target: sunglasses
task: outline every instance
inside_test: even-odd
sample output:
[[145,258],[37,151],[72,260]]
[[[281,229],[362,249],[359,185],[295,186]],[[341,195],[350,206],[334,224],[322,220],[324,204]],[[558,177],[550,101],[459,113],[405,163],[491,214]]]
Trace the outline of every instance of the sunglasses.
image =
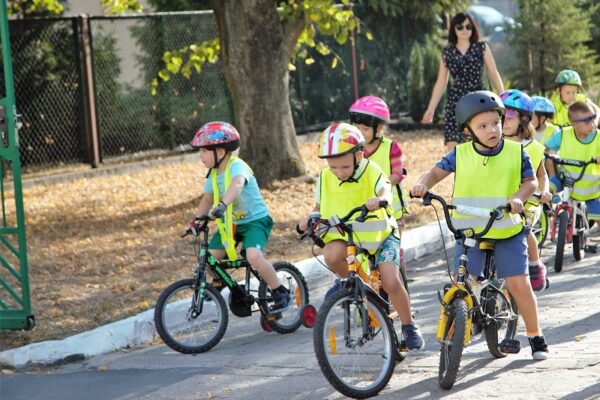
[[350,120],[352,124],[356,124],[368,126],[370,127],[375,125],[375,124],[380,121],[376,118],[372,116],[361,114],[356,114],[354,113],[350,115]]
[[468,23],[465,25],[462,24],[462,23],[458,23],[455,28],[459,31],[462,31],[464,29],[471,31],[473,27],[472,24]]
[[592,115],[579,119],[571,121],[571,123],[588,123],[594,121],[597,117],[596,113]]

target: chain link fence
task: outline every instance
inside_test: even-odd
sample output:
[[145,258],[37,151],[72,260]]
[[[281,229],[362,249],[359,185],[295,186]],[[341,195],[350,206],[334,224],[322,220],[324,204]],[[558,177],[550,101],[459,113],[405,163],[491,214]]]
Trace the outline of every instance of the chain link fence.
[[[17,109],[23,116],[23,127],[19,132],[23,166],[50,167],[67,163],[94,162],[93,146],[97,146],[98,162],[116,158],[131,158],[148,152],[183,149],[199,126],[210,120],[233,120],[232,104],[219,65],[206,64],[200,74],[193,73],[189,79],[179,75],[160,85],[156,96],[150,94],[150,83],[163,66],[163,52],[214,38],[218,33],[212,11],[195,11],[138,15],[32,19],[15,20],[10,23],[17,104]],[[424,110],[437,72],[437,63],[429,73],[422,54],[413,55],[418,35],[408,21],[398,18],[374,16],[357,7],[355,11],[363,23],[363,34],[357,34],[354,50],[351,41],[341,46],[330,38],[322,38],[339,58],[337,68],[331,68],[332,58],[314,55],[315,63],[309,66],[299,59],[295,71],[290,74],[290,100],[294,121],[298,132],[319,128],[330,121],[346,119],[348,108],[356,95],[379,95],[389,103],[393,118],[405,114],[411,109]],[[375,39],[367,42],[364,33],[368,29]],[[439,58],[439,51],[435,48],[431,57]]]

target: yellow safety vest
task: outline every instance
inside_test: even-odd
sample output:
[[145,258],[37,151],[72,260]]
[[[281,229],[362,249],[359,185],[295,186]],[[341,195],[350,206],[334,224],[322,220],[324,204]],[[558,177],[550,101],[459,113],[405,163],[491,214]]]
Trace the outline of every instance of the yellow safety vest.
[[[528,156],[529,155],[534,172],[534,175],[537,176],[537,172],[544,159],[545,147],[540,143],[534,139],[522,148],[527,152]],[[527,203],[532,204],[536,206],[542,202],[537,198],[532,195],[528,200]]]
[[[382,138],[378,147],[368,158],[369,160],[375,162],[389,177],[391,174],[391,163],[390,156],[392,140],[386,138]],[[405,213],[408,214],[407,206],[408,204],[406,201],[407,197],[402,185],[402,183],[392,186],[393,200],[392,207],[394,211],[394,218],[397,220],[401,218]]]
[[[574,129],[571,127],[566,127],[562,129],[562,135],[559,153],[561,158],[568,159],[587,161],[600,155],[600,136],[597,131],[593,140],[587,144],[582,143],[576,136]],[[581,180],[575,183],[571,197],[574,199],[582,201],[594,199],[600,197],[600,165],[593,164],[588,166]],[[581,167],[571,166],[564,166],[570,176],[576,178],[581,171]]]
[[[551,95],[549,99],[554,104],[556,111],[553,123],[560,127],[570,126],[570,122],[568,116],[568,107],[561,101],[560,96],[556,90]],[[576,93],[576,101],[587,102],[587,97],[580,93]]]
[[559,127],[551,123],[547,120],[546,123],[546,127],[543,132],[542,136],[540,137],[539,142],[543,145],[552,137],[555,131],[559,129]]
[[[492,209],[507,203],[508,198],[515,194],[519,189],[521,182],[522,147],[520,143],[503,140],[502,149],[498,154],[491,156],[484,156],[475,151],[473,142],[467,142],[456,147],[456,166],[454,188],[452,204]],[[483,237],[491,239],[505,239],[513,236],[521,231],[523,222],[520,215],[505,213],[503,218],[493,223],[491,230]],[[474,228],[476,233],[481,232],[488,222],[488,218],[475,217],[454,212],[452,220],[454,226],[459,229]]]
[[[341,218],[347,214],[351,209],[364,204],[370,198],[377,197],[376,188],[379,181],[383,180],[387,181],[387,177],[381,169],[376,164],[364,159],[361,163],[367,163],[360,176],[356,177],[357,182],[343,182],[333,174],[330,168],[323,169],[320,175],[320,209],[321,217],[325,219],[335,215]],[[388,216],[388,210],[380,209],[367,214],[372,217],[361,223],[351,220],[354,233],[354,240],[357,246],[374,254],[384,240],[394,231],[395,221]],[[347,241],[347,234],[341,235],[336,228],[331,228],[323,238],[324,242],[328,243],[334,240],[342,240]],[[390,215],[392,209],[388,207]]]

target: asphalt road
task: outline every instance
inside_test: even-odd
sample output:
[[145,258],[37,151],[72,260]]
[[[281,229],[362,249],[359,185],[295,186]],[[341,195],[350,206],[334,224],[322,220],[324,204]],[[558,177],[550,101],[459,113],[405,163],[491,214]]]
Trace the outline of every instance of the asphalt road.
[[[313,350],[312,330],[302,327],[295,333],[284,335],[263,332],[259,325],[258,315],[242,319],[230,315],[229,328],[223,340],[209,352],[195,356],[179,354],[161,344],[94,357],[81,362],[20,372],[4,372],[0,378],[0,396],[1,400],[142,399],[335,399],[344,397],[329,385],[319,369]],[[405,361],[397,365],[390,383],[378,396],[384,399],[454,399],[477,398],[544,399],[600,399],[600,254],[589,254],[583,261],[575,262],[571,254],[571,246],[566,246],[564,271],[557,275],[551,268],[554,250],[552,246],[542,252],[550,267],[551,288],[538,295],[541,324],[550,346],[551,358],[545,361],[533,361],[521,322],[519,335],[523,348],[519,354],[500,359],[493,358],[488,352],[483,338],[479,337],[465,350],[456,384],[450,391],[441,390],[437,383],[439,345],[434,339],[439,307],[435,291],[448,281],[442,252],[411,262],[409,269],[413,305],[418,311],[417,320],[426,338],[426,349],[410,354]],[[331,282],[327,280],[310,286],[312,299],[320,299]],[[595,243],[600,244],[600,238],[595,238]]]

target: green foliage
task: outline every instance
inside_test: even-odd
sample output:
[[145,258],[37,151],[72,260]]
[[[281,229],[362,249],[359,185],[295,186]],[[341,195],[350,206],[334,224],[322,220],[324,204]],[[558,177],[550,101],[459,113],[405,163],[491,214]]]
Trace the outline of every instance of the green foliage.
[[9,0],[7,3],[9,16],[14,15],[23,17],[28,16],[37,16],[56,15],[61,14],[64,8],[60,1],[61,0]]
[[600,70],[595,52],[586,45],[591,41],[590,30],[590,17],[579,8],[577,0],[519,0],[519,13],[515,16],[516,26],[509,29],[509,41],[516,53],[516,65],[507,71],[509,79],[513,81],[514,86],[527,90],[533,93],[548,93],[554,86],[554,79],[559,71],[566,68],[576,70],[582,78],[585,87],[594,86],[598,81],[598,74]]
[[137,0],[101,0],[101,6],[105,7],[105,13],[114,13],[137,12],[141,12],[143,7],[139,4]]
[[[423,44],[416,42],[411,50],[410,59],[410,68],[408,72],[408,81],[409,113],[413,120],[418,121],[420,120],[428,103],[430,95],[436,80],[439,66],[440,51],[436,43],[430,37],[426,37]],[[437,108],[439,114],[444,108],[443,106]]]

